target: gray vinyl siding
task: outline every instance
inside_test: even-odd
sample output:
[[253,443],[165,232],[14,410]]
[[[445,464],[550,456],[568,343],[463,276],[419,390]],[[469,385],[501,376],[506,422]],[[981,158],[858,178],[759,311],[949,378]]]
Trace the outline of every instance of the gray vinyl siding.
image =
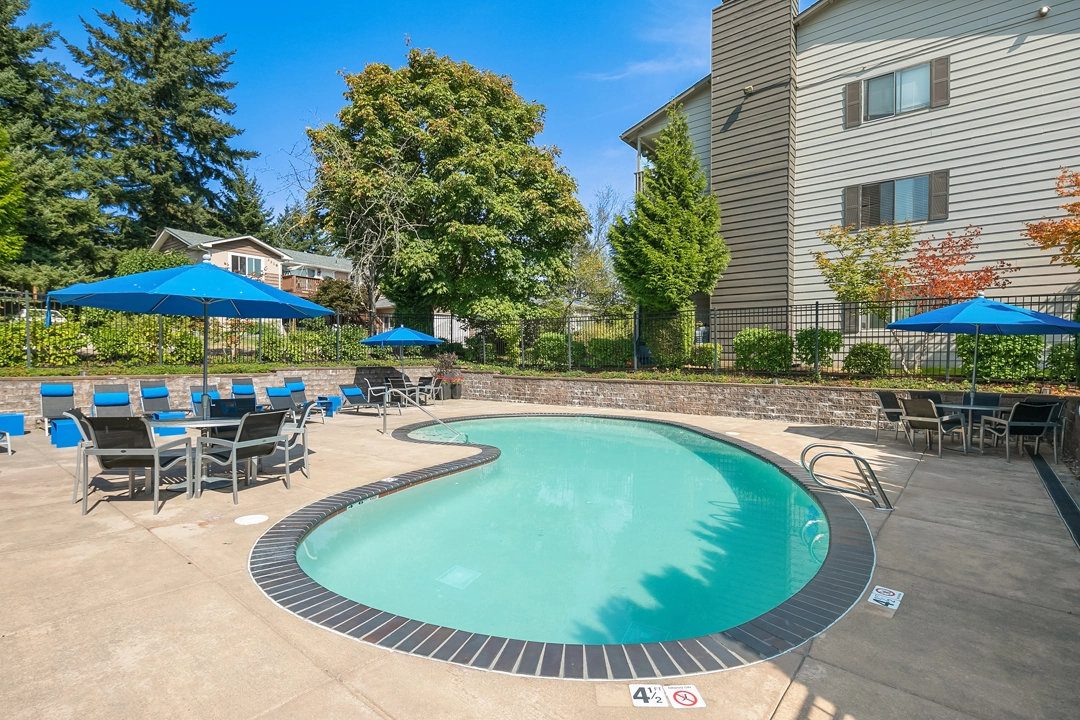
[[[795,0],[730,0],[713,11],[712,54],[712,190],[721,203],[722,233],[731,252],[731,262],[713,292],[712,305],[718,308],[743,308],[785,304],[791,301],[793,219],[791,197],[794,179],[794,32],[791,19],[798,8]],[[743,88],[753,85],[754,93],[745,97]]]
[[[696,155],[707,178],[710,176],[711,97],[708,86],[704,86],[682,100],[683,110],[687,116],[689,133]],[[667,124],[666,115],[662,115],[639,129],[638,134],[648,146],[654,145],[656,138]]]
[[[810,254],[824,248],[816,233],[841,222],[843,187],[948,169],[949,175],[949,220],[925,223],[920,237],[963,231],[970,224],[984,228],[973,268],[1004,260],[1021,269],[1008,276],[1012,283],[1000,295],[1043,294],[1078,290],[1076,268],[1050,264],[1051,254],[1040,250],[1021,234],[1025,222],[1063,215],[1053,187],[1061,166],[1080,167],[1080,1],[1052,3],[1049,17],[1041,19],[1036,16],[1037,5],[1023,0],[985,0],[976,4],[959,0],[841,0],[813,14],[798,27],[797,161],[795,166],[794,299],[799,303],[831,299]],[[944,56],[950,57],[950,105],[863,123],[857,128],[844,129],[843,85]]]

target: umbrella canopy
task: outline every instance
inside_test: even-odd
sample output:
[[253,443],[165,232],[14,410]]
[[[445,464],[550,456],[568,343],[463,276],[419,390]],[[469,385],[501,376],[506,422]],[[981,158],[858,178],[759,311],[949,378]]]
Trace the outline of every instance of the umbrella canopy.
[[[394,347],[403,348],[407,346],[426,346],[443,344],[444,340],[404,327],[400,326],[393,329],[362,340],[361,344],[383,347]],[[404,364],[404,354],[401,350],[402,376],[405,377]]]
[[1080,334],[1080,324],[1047,314],[988,299],[980,292],[979,297],[972,300],[926,312],[888,324],[887,329],[917,332],[975,334],[975,346],[972,373],[972,392],[975,392],[979,334],[1006,335],[1039,335]]
[[49,297],[60,303],[137,313],[200,317],[301,319],[333,314],[331,310],[258,281],[215,266],[206,259],[201,263],[107,279],[92,283],[81,283],[49,293]]
[[[64,304],[136,313],[204,317],[203,335],[204,353],[203,364],[203,388],[208,382],[209,334],[209,317],[301,319],[329,315],[333,311],[250,278],[216,267],[209,262],[209,255],[201,263],[113,278],[91,283],[81,283],[49,293],[47,297]],[[204,393],[203,415],[208,414],[208,393]]]

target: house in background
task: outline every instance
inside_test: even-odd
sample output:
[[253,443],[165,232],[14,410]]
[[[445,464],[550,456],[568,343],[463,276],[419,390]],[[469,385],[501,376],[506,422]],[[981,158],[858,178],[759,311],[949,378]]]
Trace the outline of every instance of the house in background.
[[201,261],[204,254],[209,254],[211,263],[223,268],[261,281],[295,295],[310,299],[323,279],[330,278],[354,281],[351,263],[348,259],[276,248],[252,236],[225,238],[164,227],[158,234],[151,248],[162,252],[173,251],[185,253],[195,262]]
[[[729,0],[712,11],[712,71],[708,83],[710,118],[707,140],[699,116],[704,79],[675,97],[692,118],[692,137],[721,207],[723,235],[731,251],[731,263],[711,295],[713,309],[756,308],[834,300],[814,264],[812,253],[825,248],[817,233],[834,225],[865,227],[887,222],[909,222],[920,227],[922,237],[964,231],[970,224],[983,227],[974,267],[1005,260],[1018,268],[1003,295],[1076,292],[1076,270],[1056,263],[1021,235],[1025,223],[1060,215],[1054,187],[1061,166],[1080,166],[1080,1],[1053,3],[1045,14],[1040,4],[1019,0],[972,3],[965,0],[821,0],[799,14],[797,0]],[[666,119],[658,110],[621,137],[645,155]]]

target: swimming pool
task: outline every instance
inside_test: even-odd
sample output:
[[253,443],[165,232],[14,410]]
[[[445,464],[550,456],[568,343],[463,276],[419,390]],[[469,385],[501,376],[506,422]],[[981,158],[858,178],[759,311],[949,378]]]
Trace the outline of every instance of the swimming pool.
[[[857,602],[871,579],[875,561],[872,537],[860,513],[842,495],[807,490],[811,478],[792,461],[737,438],[677,422],[568,413],[485,416],[449,419],[455,428],[467,431],[476,453],[336,493],[295,511],[274,524],[252,547],[248,567],[255,584],[279,607],[333,632],[392,650],[486,670],[538,677],[607,680],[684,676],[739,667],[783,654],[828,628]],[[450,434],[427,422],[396,428],[392,436],[422,452],[423,443],[448,441]]]
[[[814,498],[772,465],[737,448],[678,427],[625,420],[580,417],[476,419],[453,424],[473,442],[500,448],[498,461],[365,504],[322,523],[303,540],[296,556],[301,567],[323,586],[357,602],[422,621],[472,632],[540,642],[597,644],[669,641],[722,631],[763,614],[797,592],[817,572],[828,549],[828,526]],[[441,441],[453,438],[444,427],[434,426],[413,431],[412,438]]]

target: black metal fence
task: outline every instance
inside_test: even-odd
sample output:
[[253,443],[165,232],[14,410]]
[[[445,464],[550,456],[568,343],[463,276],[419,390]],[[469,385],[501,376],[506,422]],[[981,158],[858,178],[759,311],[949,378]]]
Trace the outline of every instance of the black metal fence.
[[[427,357],[450,349],[469,362],[545,370],[629,370],[671,368],[702,372],[926,377],[949,378],[970,371],[972,341],[962,336],[887,331],[886,323],[955,302],[947,298],[877,303],[817,303],[741,309],[595,316],[579,315],[496,321],[439,314],[421,316],[381,315],[358,322],[342,322],[336,317],[302,321],[210,319],[211,363],[343,363],[392,359],[394,351],[367,347],[360,342],[370,334],[401,324],[444,338],[448,344],[435,348],[407,348],[406,356]],[[0,293],[0,367],[75,367],[89,365],[194,365],[202,361],[202,319],[137,314],[53,305],[48,328],[44,298],[24,293]],[[980,365],[990,379],[1071,379],[1073,339],[1067,336],[984,339],[979,342]],[[1072,318],[1079,295],[1001,297],[1006,302],[1064,318]]]

